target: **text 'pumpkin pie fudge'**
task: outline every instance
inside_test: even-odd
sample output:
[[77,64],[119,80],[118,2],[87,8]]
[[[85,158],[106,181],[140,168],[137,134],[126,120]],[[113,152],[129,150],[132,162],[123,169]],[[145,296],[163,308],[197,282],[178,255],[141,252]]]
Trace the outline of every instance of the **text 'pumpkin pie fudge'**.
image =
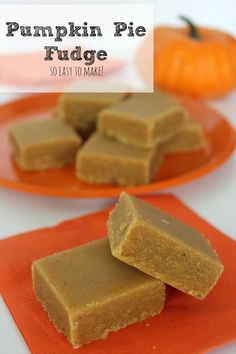
[[98,112],[103,109],[109,106],[117,103],[122,100],[126,98],[127,94],[125,93],[66,93],[61,95],[59,101],[57,111],[58,117],[68,122],[74,126],[81,135],[81,136],[86,138],[94,131],[96,127],[97,117]]
[[127,146],[104,136],[99,133],[94,133],[85,143],[78,153],[76,164],[76,174],[79,179],[92,183],[99,184],[114,183],[119,185],[130,186],[144,184],[146,184],[153,180],[158,170],[163,159],[163,157],[158,148],[147,150],[138,149],[134,147]]
[[123,192],[120,197],[119,202],[111,213],[108,222],[108,230],[109,238],[112,254],[119,259],[156,278],[160,279],[164,282],[186,293],[202,299],[206,296],[216,283],[223,270],[223,266],[218,256],[204,236],[192,227],[185,224],[162,211],[145,202]]
[[109,137],[111,137],[125,144],[135,146],[141,148],[153,148],[159,143],[163,142],[171,138],[184,123],[187,118],[187,112],[181,105],[177,99],[161,91],[159,91],[152,93],[137,93],[132,95],[125,101],[107,108],[101,111],[98,116],[98,130],[102,133]]
[[116,331],[129,325],[160,313],[164,305],[165,297],[165,287],[164,283],[141,272],[133,267],[121,262],[111,255],[108,239],[106,238],[64,251],[41,259],[34,262],[32,268],[34,290],[38,299],[47,312],[49,317],[59,332],[63,333],[75,349],[98,338],[105,339],[110,331]]
[[9,133],[11,142],[14,150],[16,163],[20,169],[28,171],[39,171],[54,168],[62,167],[70,164],[74,164],[75,160],[76,154],[82,142],[81,138],[76,133],[73,128],[64,122],[54,118],[51,119],[35,120],[16,124],[10,128],[10,132]]

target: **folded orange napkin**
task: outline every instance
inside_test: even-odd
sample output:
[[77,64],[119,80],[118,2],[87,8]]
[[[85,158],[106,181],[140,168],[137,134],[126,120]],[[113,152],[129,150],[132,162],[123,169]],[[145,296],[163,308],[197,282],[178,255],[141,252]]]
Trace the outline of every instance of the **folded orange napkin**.
[[[83,354],[175,354],[204,353],[217,346],[236,340],[236,242],[232,240],[203,220],[173,196],[162,195],[158,196],[149,196],[142,198],[189,224],[204,233],[218,253],[225,266],[224,273],[215,287],[207,297],[201,301],[169,287],[165,308],[161,314],[138,324],[132,325],[115,333],[111,333],[106,340],[99,340],[78,349],[78,353]],[[63,354],[75,353],[62,334],[58,334],[41,306],[36,300],[32,289],[31,272],[31,265],[34,260],[92,240],[106,236],[106,223],[109,210],[106,210],[76,219],[64,222],[55,227],[42,229],[6,239],[0,242],[0,289],[3,297],[30,350],[34,354]]]

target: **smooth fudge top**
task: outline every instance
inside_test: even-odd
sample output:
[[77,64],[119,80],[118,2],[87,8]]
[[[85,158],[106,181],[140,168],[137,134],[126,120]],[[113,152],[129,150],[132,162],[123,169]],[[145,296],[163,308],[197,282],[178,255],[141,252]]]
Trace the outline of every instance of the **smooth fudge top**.
[[36,120],[27,121],[20,123],[16,124],[10,128],[10,135],[14,140],[18,146],[23,147],[48,143],[58,142],[68,140],[73,140],[79,143],[81,142],[81,138],[79,136],[73,129],[73,128],[63,121],[55,118],[50,119]]
[[153,93],[137,93],[133,94],[126,100],[122,102],[105,109],[102,113],[104,112],[114,114],[127,116],[131,119],[147,119],[151,120],[156,119],[160,116],[167,114],[171,111],[179,110],[184,111],[184,109],[176,98],[165,93],[161,91],[158,91]]
[[56,291],[66,306],[72,307],[76,306],[77,310],[83,310],[83,308],[114,298],[125,293],[131,292],[137,288],[150,284],[154,284],[159,281],[118,260],[111,255],[108,239],[107,238],[88,243],[41,259],[34,262],[33,265],[47,280]]
[[[86,154],[90,154],[95,156],[98,155],[102,155],[111,157],[111,158],[115,156],[123,158],[125,162],[125,160],[136,158],[142,160],[146,163],[148,163],[148,157],[153,155],[153,149],[147,150],[139,149],[135,147],[125,145],[119,142],[112,139],[107,138],[100,133],[99,132],[95,132],[84,145],[80,151],[79,150],[79,155]],[[162,151],[160,148],[160,154]]]
[[[219,258],[216,253],[212,248],[208,240],[198,231],[189,225],[186,224],[148,203],[140,199],[130,195],[122,191],[119,201],[120,210],[124,210],[124,204],[128,205],[128,208],[133,217],[132,223],[133,221],[135,224],[135,220],[139,220],[144,223],[161,231],[162,234],[169,235],[175,240],[183,243],[192,248],[197,249],[204,254],[217,262],[220,262]],[[116,211],[116,208],[111,214]]]
[[83,103],[103,105],[107,105],[108,106],[116,103],[124,99],[128,94],[119,92],[117,93],[109,93],[97,92],[93,93],[87,92],[89,93],[84,92],[86,93],[66,93],[60,97],[60,101],[62,102],[69,99],[70,102],[75,101],[73,102]]

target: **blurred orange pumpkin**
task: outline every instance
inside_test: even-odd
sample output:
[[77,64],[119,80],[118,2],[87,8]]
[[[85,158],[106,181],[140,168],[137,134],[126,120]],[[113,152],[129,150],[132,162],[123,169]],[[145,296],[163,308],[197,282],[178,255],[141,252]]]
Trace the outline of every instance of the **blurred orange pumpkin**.
[[187,24],[185,28],[163,27],[157,27],[154,31],[154,80],[155,86],[168,90],[176,92],[185,93],[205,98],[215,97],[224,95],[236,87],[236,40],[230,35],[214,29],[209,29],[200,27],[196,28],[186,17],[180,16]]

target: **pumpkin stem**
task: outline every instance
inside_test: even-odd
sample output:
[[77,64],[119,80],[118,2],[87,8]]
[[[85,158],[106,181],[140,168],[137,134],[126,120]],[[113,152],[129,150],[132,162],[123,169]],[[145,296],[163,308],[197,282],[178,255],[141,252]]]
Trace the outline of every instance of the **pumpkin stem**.
[[188,26],[190,31],[190,36],[193,38],[198,40],[202,38],[201,37],[197,28],[192,22],[191,20],[184,16],[180,15],[179,18],[185,22]]

